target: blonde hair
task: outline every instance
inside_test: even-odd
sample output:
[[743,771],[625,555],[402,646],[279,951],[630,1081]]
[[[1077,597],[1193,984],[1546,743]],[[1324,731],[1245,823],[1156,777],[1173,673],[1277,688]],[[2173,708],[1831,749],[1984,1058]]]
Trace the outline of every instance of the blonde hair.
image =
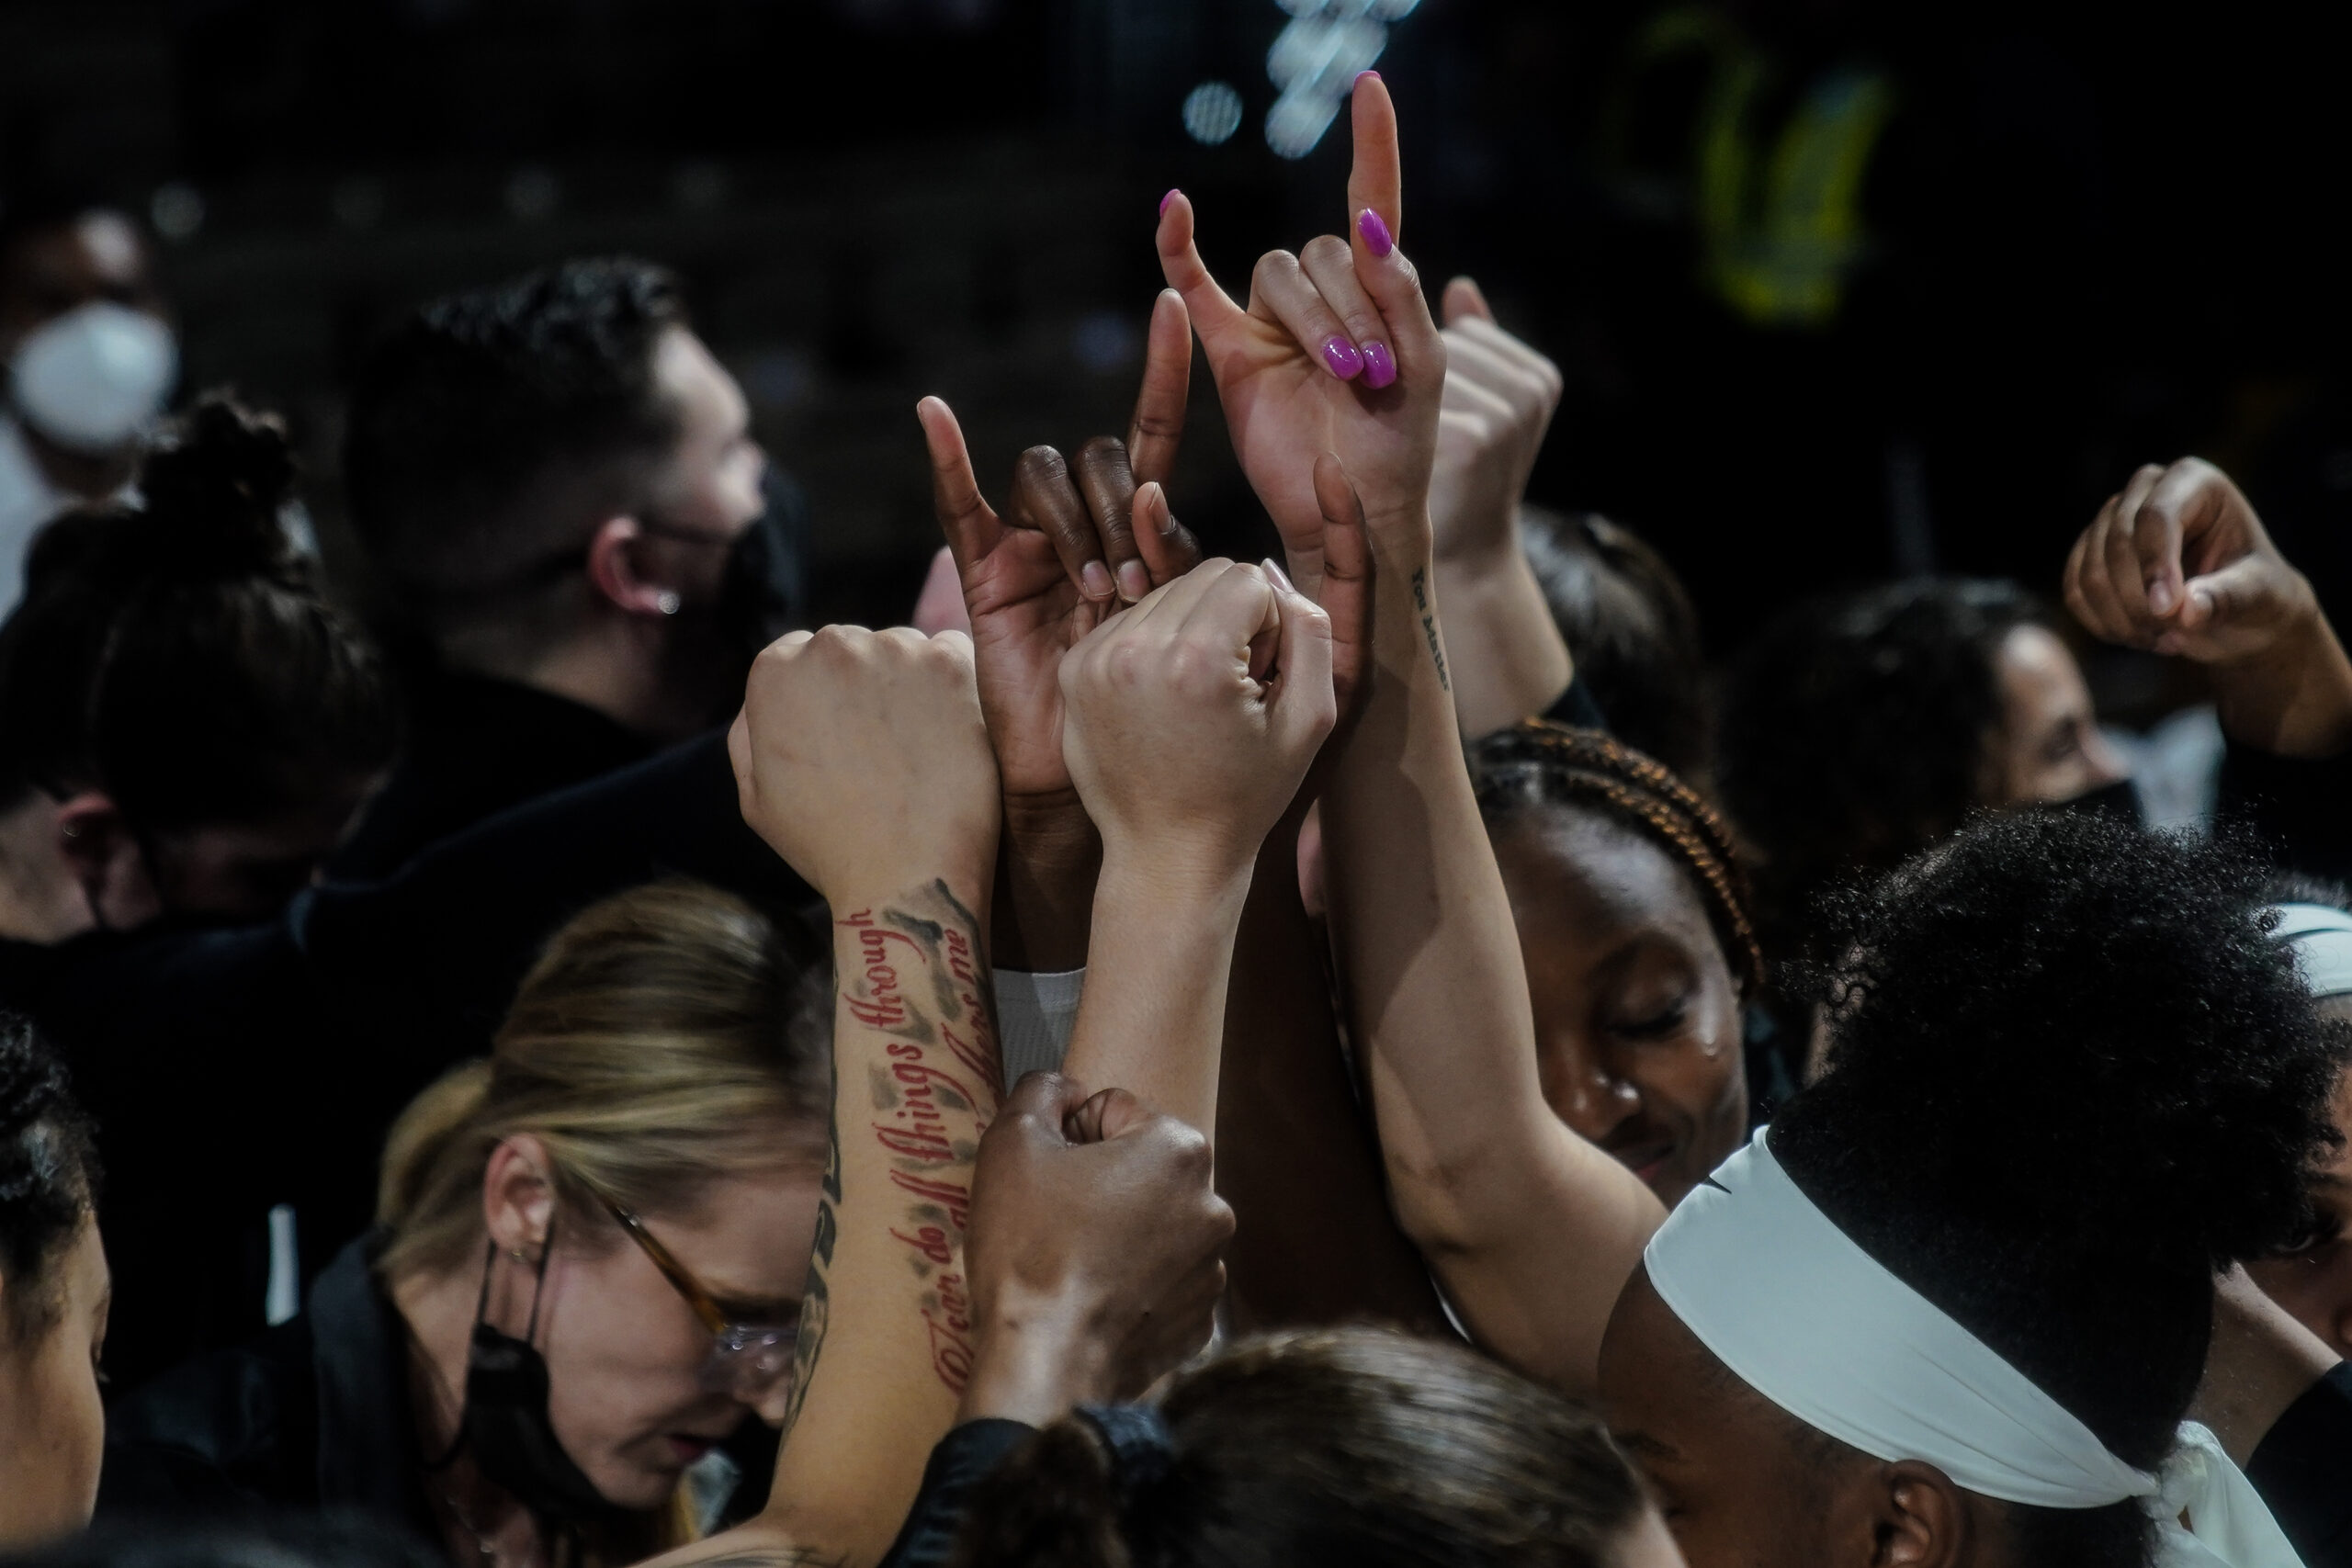
[[748,903],[699,884],[674,881],[635,889],[591,906],[558,932],[524,982],[488,1058],[461,1065],[420,1094],[391,1129],[380,1170],[377,1219],[389,1234],[378,1268],[387,1280],[464,1267],[483,1245],[482,1183],[491,1155],[507,1137],[530,1134],[545,1145],[568,1213],[595,1215],[606,1201],[645,1214],[690,1209],[706,1183],[723,1175],[821,1158],[830,1100],[828,1013],[816,988],[824,981],[789,962],[772,922]]

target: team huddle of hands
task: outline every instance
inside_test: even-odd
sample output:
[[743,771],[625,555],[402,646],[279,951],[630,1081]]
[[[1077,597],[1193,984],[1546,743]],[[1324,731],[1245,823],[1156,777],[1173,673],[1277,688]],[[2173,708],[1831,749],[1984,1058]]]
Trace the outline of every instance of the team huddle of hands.
[[[1075,967],[1107,906],[1189,925],[1238,922],[1261,845],[1277,821],[1312,798],[1310,773],[1371,681],[1374,585],[1425,570],[1431,550],[1430,474],[1450,402],[1446,347],[1397,231],[1395,126],[1384,90],[1358,93],[1352,238],[1326,237],[1261,261],[1247,310],[1228,298],[1199,261],[1190,202],[1175,192],[1163,203],[1157,242],[1170,286],[1153,312],[1143,386],[1126,437],[1092,440],[1069,464],[1046,447],[1024,453],[1001,512],[983,497],[953,412],[936,397],[920,404],[940,520],[958,573],[971,634],[831,626],[786,637],[761,655],[730,739],[747,821],[837,908],[871,892],[933,885],[998,888],[996,963],[1017,944],[1025,967]],[[1206,1341],[1235,1219],[1212,1187],[1213,1068],[1155,1096],[1035,1074],[1010,1094],[979,1145],[967,1245],[980,1355],[965,1408],[1046,1420],[1075,1399],[1135,1394]],[[1281,534],[1284,561],[1204,560],[1165,490],[1181,433],[1197,331],[1243,466]],[[1557,385],[1526,377],[1543,407],[1531,423],[1495,396],[1468,413],[1532,452]]]

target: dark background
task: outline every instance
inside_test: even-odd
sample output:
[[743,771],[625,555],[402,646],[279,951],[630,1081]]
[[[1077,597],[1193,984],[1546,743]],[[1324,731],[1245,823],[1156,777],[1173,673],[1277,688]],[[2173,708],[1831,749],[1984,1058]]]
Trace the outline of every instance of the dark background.
[[[1277,159],[1262,141],[1268,47],[1287,18],[1271,0],[10,0],[0,6],[0,189],[63,185],[107,195],[155,222],[185,343],[184,392],[227,380],[296,421],[331,564],[357,594],[366,585],[339,534],[335,464],[341,390],[369,336],[421,298],[571,254],[628,249],[675,265],[689,281],[699,327],[746,385],[763,441],[812,498],[821,618],[899,619],[935,538],[912,402],[935,390],[958,408],[992,490],[1021,446],[1123,428],[1157,275],[1149,231],[1165,187],[1193,195],[1210,262],[1238,290],[1257,251],[1340,226],[1345,120],[1303,162]],[[2317,7],[1750,1],[1717,6],[1770,64],[1785,100],[1817,72],[1860,62],[1895,84],[1898,107],[1867,170],[1868,251],[1834,321],[1810,330],[1762,330],[1724,308],[1698,280],[1689,207],[1625,150],[1688,142],[1689,103],[1625,67],[1629,40],[1669,6],[1623,0],[1426,0],[1393,27],[1379,67],[1397,97],[1407,152],[1407,247],[1431,276],[1475,271],[1512,326],[1560,361],[1569,389],[1533,489],[1542,501],[1605,510],[1657,537],[1690,579],[1721,649],[1790,593],[1923,567],[2012,574],[2052,594],[2066,544],[2134,464],[2197,450],[2237,472],[2326,593],[2352,581],[2352,406],[2342,378],[2352,289],[2340,239],[2352,105]],[[1221,547],[1251,548],[1261,528],[1205,397],[1198,395],[1177,508]],[[1248,107],[1239,134],[1214,148],[1187,138],[1179,105],[1204,79],[1233,83]]]

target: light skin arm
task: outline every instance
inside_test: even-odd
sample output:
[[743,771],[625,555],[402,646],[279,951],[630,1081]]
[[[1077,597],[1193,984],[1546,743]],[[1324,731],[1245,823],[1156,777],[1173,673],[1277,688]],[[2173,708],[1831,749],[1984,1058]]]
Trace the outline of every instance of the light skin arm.
[[1562,392],[1561,375],[1547,358],[1501,329],[1474,280],[1458,276],[1448,285],[1443,299],[1446,369],[1430,492],[1434,593],[1447,626],[1445,644],[1463,735],[1477,738],[1548,710],[1571,683],[1574,664],[1521,543],[1519,515],[1528,479]]
[[1219,1055],[1234,942],[1259,851],[1337,719],[1329,619],[1276,572],[1213,559],[1108,623],[1064,660],[1065,750],[1072,776],[1104,839],[1103,865],[1095,901],[1089,982],[1074,1029],[1066,1068],[1082,1081],[1118,1084],[1194,1127],[1216,1125]]
[[768,1508],[755,1520],[664,1561],[872,1563],[886,1551],[916,1493],[929,1451],[955,1418],[975,1368],[977,1333],[965,1252],[976,1149],[997,1108],[1000,1076],[989,996],[986,930],[996,835],[996,780],[971,680],[969,644],[960,637],[830,628],[788,638],[761,657],[732,742],[748,820],[826,897],[832,914],[836,978],[832,1137],[798,1345],[793,1404]]
[[[1319,560],[1322,518],[1360,505],[1369,525],[1378,575],[1372,699],[1323,797],[1328,874],[1351,1033],[1365,1061],[1393,1199],[1401,1221],[1482,1344],[1557,1388],[1589,1391],[1609,1310],[1664,1212],[1633,1173],[1559,1124],[1539,1094],[1532,1014],[1515,927],[1468,780],[1433,596],[1429,487],[1446,354],[1411,266],[1394,247],[1398,186],[1394,111],[1375,77],[1354,92],[1355,169],[1349,186],[1353,239],[1310,244],[1320,308],[1284,289],[1288,270],[1261,262],[1249,310],[1240,310],[1209,278],[1193,245],[1191,207],[1171,199],[1159,233],[1162,262],[1201,333],[1243,464],[1293,555]],[[1397,380],[1373,392],[1317,381],[1310,350],[1325,315],[1359,321],[1394,344]]]
[[2352,666],[2306,578],[2281,556],[2245,496],[2222,470],[2194,457],[2165,467],[2144,466],[2105,504],[2073,548],[2064,573],[2064,596],[2069,608],[2087,629],[2107,641],[2188,659],[2208,668],[2223,731],[2245,745],[2289,757],[2326,757],[2352,749]]

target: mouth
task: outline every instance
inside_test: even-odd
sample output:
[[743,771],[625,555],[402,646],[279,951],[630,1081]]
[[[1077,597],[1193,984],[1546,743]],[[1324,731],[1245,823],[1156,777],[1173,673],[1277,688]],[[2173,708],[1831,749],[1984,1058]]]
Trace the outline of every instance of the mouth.
[[682,1465],[689,1466],[698,1461],[718,1445],[714,1440],[685,1434],[672,1433],[665,1436],[665,1439],[674,1456]]
[[1672,1139],[1649,1136],[1604,1145],[1607,1152],[1629,1168],[1646,1185],[1655,1186],[1657,1179],[1677,1152],[1676,1144]]

